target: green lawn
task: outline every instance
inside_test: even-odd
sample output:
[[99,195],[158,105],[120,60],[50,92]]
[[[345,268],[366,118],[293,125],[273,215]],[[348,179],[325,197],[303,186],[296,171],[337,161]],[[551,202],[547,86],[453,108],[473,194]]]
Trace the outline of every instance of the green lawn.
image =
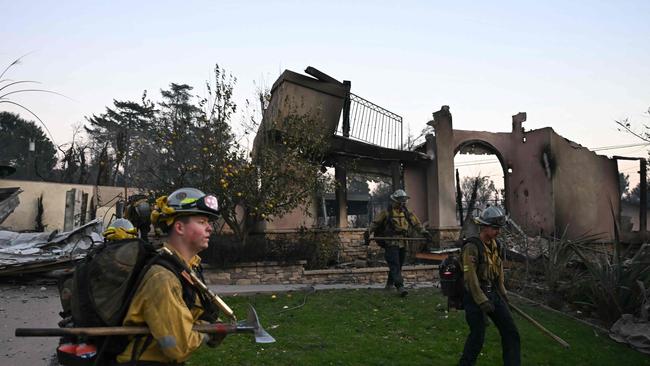
[[[268,294],[251,297],[232,297],[224,299],[241,318],[245,316],[248,301],[254,305],[264,326],[278,341],[272,344],[254,344],[252,337],[239,335],[228,337],[220,347],[215,349],[204,348],[190,359],[189,365],[447,365],[456,365],[468,332],[463,312],[453,311],[448,314],[435,308],[446,302],[437,289],[412,290],[405,300],[382,290],[355,290],[321,291],[307,295],[306,305],[297,309],[282,312],[285,306],[290,308],[303,303],[304,293],[279,294],[274,298]],[[522,337],[522,365],[604,365],[638,366],[650,364],[650,358],[595,332],[587,326],[557,314],[521,304],[522,309],[571,344],[571,349],[565,349],[540,332],[521,317],[514,315]],[[478,365],[502,365],[500,339],[495,326],[489,325],[486,340]]]

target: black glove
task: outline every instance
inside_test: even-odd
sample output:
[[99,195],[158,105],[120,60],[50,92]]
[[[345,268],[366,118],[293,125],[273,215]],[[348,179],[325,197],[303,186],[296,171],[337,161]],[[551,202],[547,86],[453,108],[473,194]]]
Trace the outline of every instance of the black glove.
[[366,245],[366,246],[370,244],[370,233],[367,231],[365,231],[364,234],[364,245]]
[[479,305],[481,309],[484,313],[490,313],[494,312],[495,309],[493,304],[489,301],[485,301]]
[[226,333],[212,333],[208,334],[205,334],[206,338],[206,345],[212,348],[219,346],[227,335]]
[[427,240],[430,244],[431,243],[433,242],[433,238],[430,232],[424,230],[422,234]]
[[507,295],[505,294],[500,294],[500,295],[502,299],[506,304],[510,304],[510,301]]

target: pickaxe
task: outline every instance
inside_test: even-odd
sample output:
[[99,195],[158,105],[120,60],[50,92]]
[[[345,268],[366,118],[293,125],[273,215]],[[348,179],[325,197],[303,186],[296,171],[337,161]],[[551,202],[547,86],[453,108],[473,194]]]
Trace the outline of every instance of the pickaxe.
[[[145,326],[117,326],[115,327],[100,327],[56,328],[17,328],[15,332],[15,336],[20,337],[44,337],[73,335],[78,336],[99,336],[122,335],[133,335],[150,334],[149,328]],[[238,322],[236,324],[220,323],[202,324],[193,326],[193,330],[205,333],[231,334],[238,333],[253,333],[256,343],[272,343],[276,341],[269,333],[264,330],[260,323],[255,309],[250,305],[247,320]]]

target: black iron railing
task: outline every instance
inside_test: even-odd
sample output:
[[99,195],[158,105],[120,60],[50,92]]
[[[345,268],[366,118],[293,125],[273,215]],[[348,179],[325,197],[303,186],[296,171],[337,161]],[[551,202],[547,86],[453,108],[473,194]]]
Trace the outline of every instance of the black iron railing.
[[349,97],[345,102],[339,125],[337,132],[340,135],[372,144],[393,149],[403,149],[402,142],[403,127],[402,126],[402,117],[350,92]]

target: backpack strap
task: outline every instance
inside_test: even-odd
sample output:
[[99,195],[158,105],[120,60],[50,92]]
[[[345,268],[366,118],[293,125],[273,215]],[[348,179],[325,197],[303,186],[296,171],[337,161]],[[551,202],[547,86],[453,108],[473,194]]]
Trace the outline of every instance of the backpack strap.
[[387,215],[385,219],[385,221],[386,233],[390,234],[387,236],[391,236],[395,233],[395,229],[393,221],[394,216],[393,215],[393,210],[391,205],[390,204],[387,210]]
[[481,264],[485,262],[484,253],[485,250],[483,242],[477,237],[470,237],[466,239],[465,239],[462,246],[461,251],[461,258],[462,256],[462,249],[464,249],[465,245],[469,244],[473,244],[477,247],[478,253],[478,263],[476,264]]
[[410,211],[405,207],[407,206],[404,206],[400,208],[404,214],[405,216],[405,218],[409,226],[409,228],[411,228],[415,227],[411,219],[411,215]]
[[[127,309],[146,273],[150,270],[153,265],[159,265],[176,275],[181,284],[182,290],[182,297],[185,304],[190,310],[195,306],[195,302],[196,292],[189,282],[181,274],[185,269],[180,263],[170,258],[166,255],[157,252],[147,263],[139,275],[128,298],[129,305],[126,306]],[[144,337],[142,336],[136,336],[132,351],[131,359],[129,363],[130,366],[137,365],[138,360],[153,341],[153,336],[150,334]]]
[[[130,361],[128,366],[137,366],[137,362],[144,352],[153,341],[153,335],[149,334],[145,336],[136,336],[133,347]],[[143,339],[144,337],[144,342],[140,343]]]
[[[197,296],[204,311],[204,312],[200,319],[212,322],[217,320],[219,311],[217,307],[208,296],[198,289],[183,273],[184,272],[193,269],[190,269],[176,257],[165,254],[159,254],[158,258],[156,263],[161,265],[176,274],[182,286],[183,299],[190,310],[196,306],[195,299]],[[202,282],[206,282],[203,276],[203,268],[200,264],[194,271]]]
[[[387,221],[386,224],[389,230],[389,233],[394,234],[396,231],[394,225],[393,218],[394,218],[392,205],[389,205],[388,209],[387,210],[388,214],[385,220]],[[412,221],[410,211],[405,207],[401,207],[399,210],[403,213],[406,220],[409,226],[409,229],[415,227],[415,226]]]
[[[202,320],[206,320],[212,323],[217,321],[219,313],[219,308],[212,300],[209,296],[202,291],[197,291],[201,304],[204,308],[204,312],[201,318]],[[203,283],[206,283],[203,273],[204,270],[202,265],[200,264],[195,268],[195,272],[199,278]]]
[[160,265],[176,275],[180,282],[182,287],[182,296],[185,303],[187,307],[191,310],[195,305],[196,291],[194,288],[182,274],[186,269],[179,263],[175,260],[166,255],[160,254],[154,258],[152,265],[155,264]]

